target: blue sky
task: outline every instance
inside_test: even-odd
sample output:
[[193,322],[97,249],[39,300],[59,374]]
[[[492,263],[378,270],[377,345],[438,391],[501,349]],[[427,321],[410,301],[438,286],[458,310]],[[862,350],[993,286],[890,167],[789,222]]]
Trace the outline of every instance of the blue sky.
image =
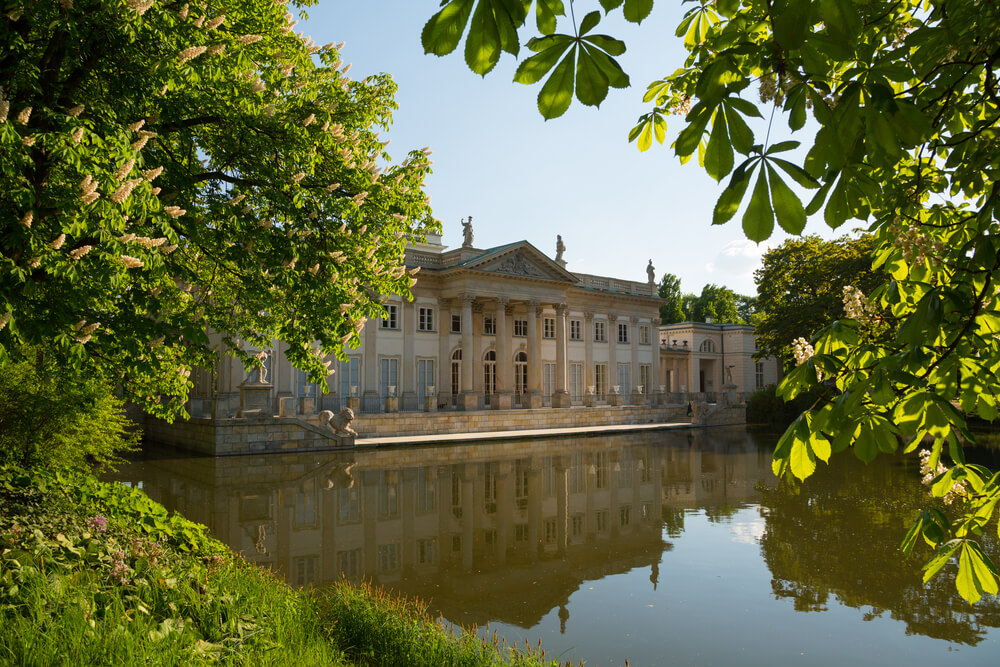
[[[575,102],[563,117],[545,122],[536,109],[537,87],[512,83],[516,60],[506,53],[494,71],[483,79],[466,68],[460,49],[445,58],[422,54],[420,30],[439,5],[438,1],[320,0],[300,26],[319,43],[346,41],[342,57],[353,65],[349,76],[359,79],[376,72],[389,72],[399,87],[393,127],[382,136],[392,139],[389,151],[397,162],[410,150],[431,145],[434,172],[425,183],[437,218],[444,222],[443,242],[452,248],[461,245],[461,218],[472,215],[476,246],[484,248],[524,239],[554,257],[557,233],[563,236],[568,270],[645,281],[647,260],[652,259],[658,278],[668,271],[681,277],[683,291],[698,293],[707,282],[725,285],[740,293],[755,294],[752,273],[764,248],[744,239],[738,217],[725,226],[710,225],[713,206],[722,188],[693,161],[682,166],[669,147],[682,125],[680,117],[671,117],[666,143],[641,154],[627,139],[628,130],[647,108],[641,101],[647,84],[681,67],[685,51],[673,32],[681,16],[681,3],[661,0],[641,27],[626,23],[617,11],[595,29],[625,40],[629,50],[618,60],[631,77],[632,87],[611,93],[598,110]],[[807,230],[832,236],[821,224],[811,223]],[[775,235],[769,243],[777,245],[784,237]]]

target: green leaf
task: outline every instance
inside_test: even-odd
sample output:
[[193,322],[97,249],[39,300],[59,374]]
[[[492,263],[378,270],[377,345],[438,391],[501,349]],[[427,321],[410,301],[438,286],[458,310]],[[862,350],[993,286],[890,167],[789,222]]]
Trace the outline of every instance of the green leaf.
[[768,162],[779,167],[788,174],[802,187],[809,189],[813,189],[819,187],[819,182],[813,178],[803,169],[797,165],[781,158],[770,158]]
[[712,114],[706,109],[696,117],[679,133],[674,145],[676,155],[683,158],[689,156],[697,149]]
[[791,468],[793,475],[801,480],[804,480],[813,474],[816,468],[816,458],[806,441],[797,438],[793,441],[789,459]]
[[753,144],[754,136],[752,131],[743,119],[740,113],[732,102],[732,98],[728,98],[724,103],[728,125],[729,135],[734,149],[744,155],[749,155]]
[[988,557],[975,542],[963,541],[959,558],[959,569],[956,579],[956,587],[960,595],[971,604],[978,602],[984,592],[995,595],[998,591],[996,568]]
[[578,49],[576,81],[576,95],[579,101],[585,105],[592,106],[598,106],[607,96],[609,85],[608,80],[594,60],[590,48],[584,45],[582,49]]
[[773,25],[776,40],[784,50],[798,49],[803,43],[810,24],[808,20],[810,11],[810,0],[775,0],[770,8],[770,14]]
[[619,56],[625,53],[626,49],[626,45],[623,41],[613,38],[607,35],[599,34],[595,35],[587,35],[582,41],[590,43],[613,56]]
[[750,202],[744,214],[742,223],[744,232],[748,239],[757,242],[763,241],[770,237],[774,224],[774,216],[771,206],[764,169],[761,169]]
[[480,0],[473,14],[465,46],[465,60],[470,69],[475,73],[484,75],[492,70],[498,62],[501,50],[500,35],[496,19],[490,6],[490,0]]
[[861,19],[851,0],[819,0],[818,6],[820,19],[822,19],[834,40],[852,41],[856,40],[861,28]]
[[460,41],[470,14],[474,0],[453,0],[428,20],[421,33],[421,38],[425,53],[432,53],[439,56],[446,55],[454,51]]
[[716,225],[723,224],[731,219],[736,213],[741,203],[754,168],[747,169],[751,160],[747,160],[734,171],[726,188],[720,196],[714,208],[712,224]]
[[625,5],[623,11],[624,16],[627,21],[635,23],[640,23],[649,15],[652,10],[654,2],[653,0],[625,0]]
[[536,25],[540,33],[547,35],[551,34],[555,31],[557,24],[557,17],[565,15],[565,10],[561,0],[536,0]]
[[601,16],[599,11],[592,11],[585,15],[579,26],[578,36],[583,36],[599,24]]
[[769,147],[764,153],[766,155],[770,155],[795,149],[800,145],[800,142],[788,140],[776,143]]
[[550,41],[551,46],[528,58],[521,62],[516,71],[513,81],[524,84],[532,84],[542,79],[555,65],[560,57],[572,43],[571,39],[567,36],[560,35],[552,37],[564,37],[564,39]]
[[556,67],[540,91],[537,99],[539,111],[546,120],[561,116],[568,108],[572,100],[574,84],[574,57],[576,53],[575,46]]
[[600,0],[600,5],[604,8],[606,13],[611,11],[616,8],[620,6],[624,0]]
[[[600,69],[607,79],[610,86],[619,89],[626,88],[631,84],[628,76],[622,69],[615,60],[598,48],[590,48],[585,45],[594,61],[594,62]],[[585,43],[592,41],[590,37],[583,39]]]
[[768,179],[770,184],[770,192],[778,222],[782,229],[788,233],[798,235],[804,229],[806,221],[806,215],[803,207],[798,197],[783,181],[771,165],[767,164]]
[[729,138],[725,116],[721,108],[716,113],[706,152],[704,166],[708,174],[718,182],[732,171],[734,161],[732,145]]

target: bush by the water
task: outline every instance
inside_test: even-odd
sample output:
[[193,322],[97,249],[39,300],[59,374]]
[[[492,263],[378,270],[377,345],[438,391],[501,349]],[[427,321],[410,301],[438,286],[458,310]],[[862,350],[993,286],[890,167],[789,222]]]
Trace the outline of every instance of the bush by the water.
[[58,362],[53,356],[36,349],[27,350],[22,361],[7,361],[0,369],[0,464],[14,464],[24,467],[81,467],[91,464],[100,467],[118,460],[118,454],[135,448],[139,435],[125,415],[123,402],[112,391],[108,382],[96,369],[83,375]]
[[59,665],[353,665],[556,665],[539,652],[515,650],[482,640],[470,632],[453,633],[427,617],[423,605],[344,582],[323,593],[292,589],[269,571],[250,564],[207,535],[204,527],[169,512],[137,489],[100,481],[79,471],[26,470],[0,464],[0,665]]
[[767,424],[777,426],[786,426],[790,424],[804,411],[810,408],[817,399],[816,393],[806,392],[798,396],[792,401],[787,403],[776,394],[776,385],[768,385],[754,392],[748,397],[746,413],[748,424]]

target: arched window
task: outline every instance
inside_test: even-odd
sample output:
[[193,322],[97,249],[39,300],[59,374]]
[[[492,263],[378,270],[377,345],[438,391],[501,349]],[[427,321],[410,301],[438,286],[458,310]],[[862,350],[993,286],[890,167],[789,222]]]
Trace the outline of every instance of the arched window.
[[707,339],[701,343],[700,350],[701,352],[714,353],[715,349],[714,342]]
[[483,358],[484,372],[484,394],[491,395],[496,392],[496,355],[495,351],[491,350],[486,352]]
[[462,350],[458,349],[453,352],[451,359],[451,392],[453,396],[457,396],[461,389],[461,380]]
[[516,354],[514,358],[515,381],[514,386],[515,394],[527,395],[527,356],[525,352],[521,351]]

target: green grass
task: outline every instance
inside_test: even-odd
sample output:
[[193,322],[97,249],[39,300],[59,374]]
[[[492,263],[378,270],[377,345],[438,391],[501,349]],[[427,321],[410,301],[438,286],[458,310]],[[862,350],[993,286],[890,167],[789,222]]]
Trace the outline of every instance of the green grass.
[[531,666],[559,664],[545,659],[543,650],[513,649],[500,642],[480,639],[474,631],[453,631],[428,616],[422,602],[395,597],[380,590],[341,583],[314,593],[292,589],[271,572],[248,564],[206,533],[206,529],[166,510],[136,489],[100,482],[86,474],[0,467],[0,665],[324,665]]

